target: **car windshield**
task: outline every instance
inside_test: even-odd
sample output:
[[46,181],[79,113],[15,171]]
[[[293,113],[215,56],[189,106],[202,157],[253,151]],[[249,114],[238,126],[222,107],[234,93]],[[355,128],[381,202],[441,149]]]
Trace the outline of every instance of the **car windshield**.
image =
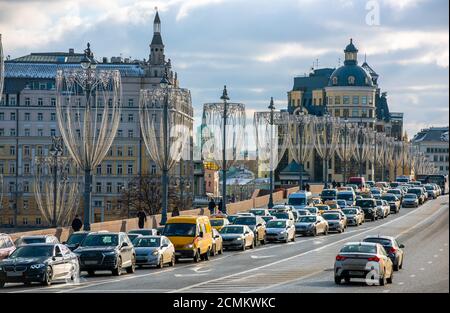
[[344,209],[342,210],[344,214],[349,215],[353,215],[357,214],[357,210],[355,209]]
[[356,205],[362,207],[374,207],[375,205],[373,200],[360,199],[362,200],[356,200]]
[[383,198],[381,199],[388,201],[395,201],[396,199],[397,198],[393,195],[385,195],[381,197]]
[[265,210],[251,210],[250,212],[254,214],[255,215],[263,215],[265,214]]
[[323,190],[321,194],[323,196],[336,196],[336,191],[334,190]]
[[413,193],[417,195],[418,195],[422,193],[422,190],[417,188],[411,188],[413,189],[409,189],[408,192],[409,193]]
[[22,246],[16,249],[9,257],[10,259],[23,258],[47,257],[49,257],[53,255],[53,247],[54,246],[51,245],[47,246]]
[[299,210],[297,211],[298,215],[302,216],[303,215],[307,215],[311,213],[307,210]]
[[426,185],[424,186],[426,190],[434,190],[433,186]]
[[274,216],[279,219],[289,219],[289,214],[285,212],[276,212],[272,214]]
[[224,224],[224,220],[222,219],[211,219],[210,222],[211,225],[214,226],[223,226]]
[[88,247],[91,246],[117,246],[118,242],[118,235],[116,234],[97,234],[93,235],[88,235],[82,243],[82,246]]
[[306,203],[306,199],[304,198],[291,197],[290,199],[289,197],[288,204],[291,205],[305,205]]
[[372,189],[369,191],[373,194],[379,194],[382,192],[380,190],[376,189]]
[[306,209],[311,213],[317,213],[318,209],[314,207],[307,207]]
[[240,217],[236,219],[234,223],[236,224],[243,225],[256,225],[256,219],[253,217]]
[[242,234],[244,231],[244,227],[240,226],[227,226],[223,228],[220,231],[221,234]]
[[159,247],[160,245],[160,238],[138,238],[133,242],[135,247]]
[[78,244],[82,242],[83,240],[87,235],[88,234],[81,234],[73,233],[68,239],[66,243],[69,244]]
[[347,245],[342,248],[340,252],[343,253],[367,253],[376,254],[377,250],[375,245],[372,245],[357,244],[353,245]]
[[314,216],[304,216],[306,217],[301,217],[299,221],[301,223],[312,223],[316,222],[316,217]]
[[383,203],[382,200],[376,200],[376,204],[379,206],[384,204]]
[[229,216],[227,217],[230,223],[234,223],[234,222],[238,216]]
[[138,234],[128,234],[129,239],[132,241],[138,237],[142,235]]
[[189,237],[195,237],[196,233],[196,228],[197,228],[196,224],[186,223],[170,223],[166,225],[164,229],[163,234],[168,237],[170,236]]
[[26,238],[24,238],[23,237],[22,242],[26,244],[41,243],[45,243],[46,242],[46,238],[44,237],[30,237]]
[[148,230],[142,229],[138,229],[140,230],[132,230],[127,233],[132,234],[136,234],[147,235],[151,235],[153,234],[152,230],[146,229]]
[[403,197],[406,199],[417,199],[417,195],[416,194],[412,194],[411,193],[407,194]]
[[402,192],[398,189],[391,189],[393,190],[388,190],[388,193],[396,194],[400,194]]
[[340,215],[338,214],[323,214],[322,217],[327,220],[338,220],[340,219]]
[[272,216],[265,216],[261,218],[267,223],[269,221],[274,219],[274,217]]
[[364,242],[378,243],[386,247],[392,246],[391,240],[383,238],[368,238],[364,239]]
[[268,228],[282,228],[286,227],[286,221],[282,221],[272,220],[273,221],[269,221],[266,226]]

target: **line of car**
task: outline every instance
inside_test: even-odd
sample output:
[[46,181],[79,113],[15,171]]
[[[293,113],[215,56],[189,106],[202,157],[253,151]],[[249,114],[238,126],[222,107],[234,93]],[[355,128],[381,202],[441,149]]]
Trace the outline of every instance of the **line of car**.
[[[49,235],[20,237],[14,244],[8,235],[0,234],[0,288],[7,283],[26,283],[39,282],[47,287],[55,280],[75,280],[83,270],[90,276],[95,275],[96,271],[111,271],[112,275],[119,276],[125,271],[130,274],[135,272],[136,267],[150,266],[160,268],[166,265],[173,266],[181,259],[190,258],[195,262],[204,261],[227,250],[244,250],[271,242],[288,242],[296,240],[297,235],[309,236],[326,235],[332,231],[340,233],[345,231],[348,226],[358,226],[369,220],[373,221],[379,218],[385,218],[410,204],[409,200],[414,194],[418,205],[420,197],[424,196],[426,187],[409,187],[402,195],[402,206],[396,194],[390,193],[394,189],[381,190],[378,197],[366,195],[355,196],[355,203],[343,202],[339,199],[327,200],[322,203],[322,199],[311,198],[300,209],[287,203],[274,206],[272,209],[256,208],[249,211],[231,215],[218,214],[210,217],[202,216],[180,216],[170,218],[164,228],[131,230],[127,233],[102,231],[96,232],[73,232],[66,242],[60,243],[55,236]],[[392,281],[393,272],[402,268],[404,259],[403,246],[390,237],[380,236],[371,236],[358,243],[347,243],[341,250],[335,261],[335,282],[340,284],[343,278],[347,283],[352,278],[365,278],[376,275],[379,285]],[[306,197],[305,192],[300,192],[292,197]]]

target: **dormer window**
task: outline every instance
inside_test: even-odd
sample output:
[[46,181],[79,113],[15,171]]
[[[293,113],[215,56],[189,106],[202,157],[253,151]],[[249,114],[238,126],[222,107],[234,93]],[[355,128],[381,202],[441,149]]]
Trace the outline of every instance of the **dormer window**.
[[333,85],[337,85],[338,83],[338,79],[336,76],[332,78],[332,83]]
[[368,77],[366,77],[365,80],[366,85],[370,85],[370,81]]
[[350,85],[354,85],[355,83],[355,77],[353,76],[349,76],[348,79],[348,84]]

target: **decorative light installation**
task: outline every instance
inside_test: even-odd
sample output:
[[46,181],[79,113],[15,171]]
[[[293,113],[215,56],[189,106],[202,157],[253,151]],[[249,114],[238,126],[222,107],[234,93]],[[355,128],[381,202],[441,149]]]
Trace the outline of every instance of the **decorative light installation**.
[[263,171],[269,171],[270,186],[270,190],[268,207],[273,208],[273,201],[274,179],[273,174],[278,164],[285,152],[289,141],[288,124],[288,113],[286,112],[275,111],[275,107],[272,97],[269,106],[269,112],[255,112],[254,117],[254,121],[256,144],[258,162]]
[[241,103],[230,103],[225,85],[221,99],[224,102],[214,103],[210,103],[204,104],[205,138],[205,142],[202,148],[202,153],[204,160],[214,162],[222,171],[222,194],[223,208],[225,210],[227,201],[226,188],[226,175],[229,168],[234,165],[240,154],[244,142],[246,117],[245,112],[245,105]]
[[385,133],[382,133],[374,131],[371,135],[372,149],[371,153],[373,168],[373,174],[374,172],[373,180],[376,180],[377,166],[378,165],[383,165],[384,147],[383,143],[386,136]]
[[103,70],[96,70],[96,64],[89,43],[81,65],[81,69],[58,71],[56,77],[56,88],[57,94],[56,111],[59,128],[68,152],[79,168],[83,169],[85,178],[84,201],[84,230],[90,231],[92,170],[96,168],[102,161],[113,143],[120,121],[122,88],[120,72],[116,70],[111,71]]
[[303,107],[300,107],[293,112],[293,114],[289,115],[289,134],[290,138],[289,143],[289,149],[294,160],[299,166],[299,190],[303,190],[303,178],[304,164],[309,158],[314,146],[314,119],[304,111]]
[[383,159],[382,164],[382,181],[385,181],[386,177],[386,169],[388,169],[389,174],[389,170],[392,163],[393,149],[394,143],[394,139],[391,137],[385,136],[382,140]]
[[4,59],[2,43],[2,36],[0,33],[0,102],[1,100],[3,91],[4,79]]
[[404,161],[404,142],[402,141],[394,141],[393,146],[392,163],[394,167],[394,179],[396,179],[398,175],[398,168],[401,167]]
[[314,145],[317,152],[322,159],[324,163],[324,184],[326,188],[328,185],[328,171],[330,160],[334,157],[338,144],[339,132],[338,132],[340,120],[337,118],[331,116],[326,112],[324,116],[315,118],[314,122],[314,139],[315,137]]
[[55,227],[68,225],[73,218],[77,208],[78,200],[78,176],[69,177],[69,167],[71,163],[71,158],[62,156],[62,138],[59,139],[53,138],[53,145],[49,156],[43,157],[36,157],[35,162],[35,168],[36,180],[34,186],[35,199],[39,210],[47,223]]
[[185,89],[175,88],[168,79],[167,68],[165,74],[160,83],[160,88],[140,91],[140,124],[144,142],[151,159],[159,166],[162,171],[162,208],[161,225],[165,225],[167,220],[168,204],[169,178],[169,172],[176,163],[180,161],[190,132],[188,125],[192,123],[192,117],[182,112],[184,107],[191,106],[191,96],[189,91]]
[[363,166],[365,163],[370,157],[371,150],[370,137],[370,131],[372,131],[367,129],[367,128],[362,126],[358,126],[357,129],[357,144],[354,155],[354,158],[359,165],[359,175],[361,178],[364,174]]
[[3,174],[0,174],[0,209],[4,208],[3,207],[3,189],[4,187]]
[[338,156],[344,164],[343,173],[343,180],[345,184],[347,181],[347,168],[348,162],[350,162],[354,156],[357,145],[358,128],[353,124],[348,122],[347,118],[341,123],[338,131],[339,133],[338,141],[338,145],[336,151]]

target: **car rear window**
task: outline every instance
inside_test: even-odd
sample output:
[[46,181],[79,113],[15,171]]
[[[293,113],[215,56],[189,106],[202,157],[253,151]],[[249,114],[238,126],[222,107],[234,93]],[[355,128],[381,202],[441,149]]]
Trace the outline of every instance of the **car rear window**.
[[38,237],[40,238],[23,238],[23,243],[27,244],[40,243],[44,243],[46,242],[46,238],[42,237]]
[[356,245],[347,245],[342,248],[340,252],[343,253],[367,253],[376,254],[377,252],[376,246],[374,245],[354,244]]
[[390,246],[392,245],[391,240],[383,238],[368,238],[364,239],[364,242],[378,243],[386,247],[386,246]]

